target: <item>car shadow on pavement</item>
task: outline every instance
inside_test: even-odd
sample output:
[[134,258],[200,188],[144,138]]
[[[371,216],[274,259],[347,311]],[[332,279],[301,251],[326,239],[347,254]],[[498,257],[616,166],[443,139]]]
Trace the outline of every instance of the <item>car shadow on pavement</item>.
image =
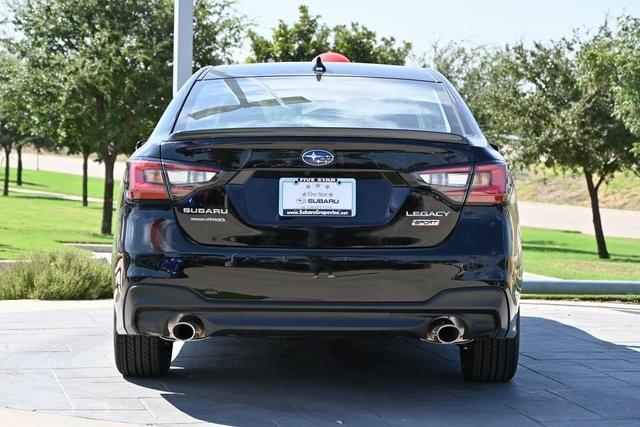
[[[640,354],[631,348],[601,340],[577,328],[540,317],[523,317],[520,367],[513,381],[507,384],[476,384],[462,380],[457,347],[427,344],[411,339],[323,339],[319,338],[285,339],[220,337],[184,345],[173,362],[169,374],[161,380],[163,397],[149,409],[159,422],[175,423],[201,421],[240,426],[303,424],[314,425],[346,425],[505,424],[522,423],[526,425],[538,423],[635,418],[640,416]],[[157,388],[158,383],[136,380],[135,384]]]

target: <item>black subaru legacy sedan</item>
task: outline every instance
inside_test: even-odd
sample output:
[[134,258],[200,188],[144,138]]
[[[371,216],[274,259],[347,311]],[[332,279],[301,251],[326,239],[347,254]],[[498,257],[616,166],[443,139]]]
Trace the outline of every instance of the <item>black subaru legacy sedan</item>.
[[519,348],[519,298],[522,278],[521,243],[515,190],[506,161],[487,142],[464,101],[441,73],[428,69],[316,60],[308,63],[279,63],[206,67],[195,73],[170,103],[147,142],[129,158],[120,197],[119,224],[114,247],[115,357],[118,370],[125,376],[161,376],[170,368],[173,342],[229,336],[258,335],[279,337],[315,334],[321,337],[394,336],[459,347],[463,377],[473,381],[506,382],[516,373]]

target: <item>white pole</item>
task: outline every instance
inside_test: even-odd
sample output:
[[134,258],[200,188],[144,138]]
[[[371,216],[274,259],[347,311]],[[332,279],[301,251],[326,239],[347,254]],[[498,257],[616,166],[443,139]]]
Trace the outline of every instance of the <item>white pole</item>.
[[193,0],[174,0],[174,52],[173,75],[173,94],[174,96],[192,74],[193,52],[193,9],[194,7]]

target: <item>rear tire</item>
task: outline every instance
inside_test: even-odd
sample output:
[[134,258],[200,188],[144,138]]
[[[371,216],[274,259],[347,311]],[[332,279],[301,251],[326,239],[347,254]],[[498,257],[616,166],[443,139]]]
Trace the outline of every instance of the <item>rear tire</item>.
[[158,337],[137,335],[120,335],[114,331],[114,349],[116,365],[118,370],[123,376],[130,377],[158,377],[164,375],[170,367],[173,343],[162,339]]
[[488,338],[478,339],[470,343],[460,347],[460,357],[463,376],[468,380],[478,382],[505,383],[512,379],[516,372],[518,364],[520,328],[520,315],[518,312],[517,319],[517,329],[516,336],[512,338]]

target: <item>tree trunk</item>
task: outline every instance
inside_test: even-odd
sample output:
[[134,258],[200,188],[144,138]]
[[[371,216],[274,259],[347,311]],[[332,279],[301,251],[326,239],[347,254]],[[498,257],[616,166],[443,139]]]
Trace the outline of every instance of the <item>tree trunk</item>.
[[82,178],[82,206],[88,206],[88,160],[89,154],[84,152],[81,154],[83,155]]
[[605,238],[602,227],[598,195],[599,185],[594,185],[593,176],[591,172],[585,170],[584,172],[591,203],[592,215],[596,239],[599,258],[606,259],[610,258],[606,245]]
[[17,174],[16,183],[18,186],[22,186],[22,171],[23,167],[22,162],[22,145],[18,145],[17,147],[16,145],[17,159]]
[[4,150],[5,154],[5,172],[4,179],[3,192],[3,196],[8,196],[9,194],[9,190],[8,192],[9,186],[10,166],[9,164],[11,148],[10,146],[5,146]]
[[108,155],[103,158],[105,169],[104,197],[103,204],[103,210],[101,232],[103,234],[112,234],[113,203],[113,198],[114,180],[113,175],[116,156],[114,155]]

